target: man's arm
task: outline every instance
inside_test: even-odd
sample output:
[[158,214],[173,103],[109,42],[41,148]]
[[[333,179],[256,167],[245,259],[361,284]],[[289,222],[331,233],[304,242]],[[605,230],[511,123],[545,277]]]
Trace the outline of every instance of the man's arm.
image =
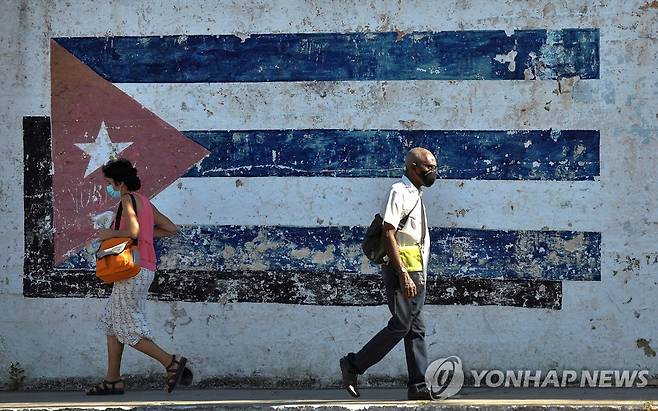
[[403,266],[399,253],[397,242],[395,238],[396,228],[389,223],[385,222],[383,224],[383,239],[385,247],[389,260],[389,268],[398,274],[401,288],[407,298],[413,298],[417,293],[416,286],[409,274]]

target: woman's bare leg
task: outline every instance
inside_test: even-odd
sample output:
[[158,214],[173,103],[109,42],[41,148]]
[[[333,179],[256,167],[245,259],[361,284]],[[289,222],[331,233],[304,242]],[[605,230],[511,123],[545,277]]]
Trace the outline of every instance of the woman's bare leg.
[[120,342],[115,335],[108,335],[107,338],[108,366],[106,377],[105,377],[107,381],[115,381],[121,379],[121,363],[124,346],[124,344]]
[[[121,378],[121,361],[124,348],[124,344],[119,341],[115,335],[106,335],[107,343],[108,365],[106,374],[104,380],[111,382],[119,381]],[[113,387],[119,390],[124,389],[124,384],[122,380],[113,385]],[[102,382],[90,390],[102,390],[106,387]]]
[[[132,347],[153,358],[157,361],[161,363],[165,368],[172,365],[173,355],[165,351],[156,344],[151,340],[143,338],[136,344]],[[178,363],[176,363],[167,371],[168,379],[175,375],[178,369]],[[177,359],[180,360],[180,357]]]
[[152,341],[150,339],[142,338],[137,344],[132,347],[143,353],[149,356],[159,362],[165,367],[170,366],[173,356],[165,351]]

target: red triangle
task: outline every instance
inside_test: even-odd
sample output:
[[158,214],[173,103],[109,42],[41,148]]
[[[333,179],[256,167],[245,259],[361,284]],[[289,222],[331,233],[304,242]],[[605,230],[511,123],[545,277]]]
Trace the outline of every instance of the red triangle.
[[52,152],[54,167],[53,186],[55,241],[55,263],[59,264],[93,238],[95,233],[91,219],[92,215],[115,208],[118,201],[108,196],[105,191],[106,182],[99,167],[85,178],[90,158],[75,143],[94,143],[103,121],[112,143],[133,142],[120,156],[131,160],[138,170],[142,183],[141,194],[151,197],[165,189],[207,155],[208,151],[182,134],[111,83],[101,77],[57,43],[51,39]]

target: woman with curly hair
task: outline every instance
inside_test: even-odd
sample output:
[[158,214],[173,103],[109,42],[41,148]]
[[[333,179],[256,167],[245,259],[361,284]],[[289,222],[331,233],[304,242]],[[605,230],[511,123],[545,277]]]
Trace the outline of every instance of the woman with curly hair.
[[160,362],[165,367],[167,374],[167,391],[171,392],[179,382],[188,386],[192,381],[192,372],[186,365],[187,361],[185,357],[173,355],[165,351],[154,342],[151,330],[146,320],[145,309],[149,287],[153,280],[156,269],[156,256],[154,246],[154,238],[168,237],[176,233],[176,226],[151,203],[148,198],[136,192],[141,188],[141,182],[137,174],[137,170],[128,160],[118,159],[109,162],[101,168],[108,184],[106,190],[110,196],[121,200],[122,208],[119,229],[100,229],[97,236],[101,240],[118,237],[129,237],[137,240],[141,270],[135,277],[113,283],[112,291],[100,320],[100,325],[107,337],[108,365],[107,372],[103,381],[87,390],[87,395],[100,395],[123,394],[125,388],[120,369],[124,345],[127,344]]

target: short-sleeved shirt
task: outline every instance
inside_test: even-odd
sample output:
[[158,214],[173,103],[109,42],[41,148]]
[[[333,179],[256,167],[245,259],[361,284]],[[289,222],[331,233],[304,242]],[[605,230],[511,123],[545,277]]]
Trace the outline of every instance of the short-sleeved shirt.
[[423,265],[423,277],[426,277],[427,271],[427,264],[429,260],[430,239],[426,213],[422,204],[422,190],[416,188],[410,180],[404,175],[401,180],[392,185],[388,198],[382,209],[380,214],[384,222],[386,222],[397,228],[399,223],[402,218],[410,213],[409,217],[406,223],[396,234],[396,240],[399,246],[409,246],[421,243],[423,226],[425,229],[425,237],[422,245]]

